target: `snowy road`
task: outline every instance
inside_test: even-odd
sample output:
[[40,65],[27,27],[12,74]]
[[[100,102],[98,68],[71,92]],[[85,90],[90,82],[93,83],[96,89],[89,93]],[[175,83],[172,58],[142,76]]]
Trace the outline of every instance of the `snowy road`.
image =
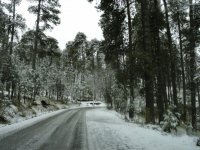
[[39,150],[37,149],[44,150],[79,150],[79,149],[83,150],[87,150],[87,138],[85,118],[85,114],[86,108],[82,108],[80,109],[74,109],[66,111],[37,123],[31,126],[19,131],[4,138],[0,141],[0,149],[3,150]]
[[[28,126],[15,132],[12,131],[12,134],[7,134],[3,139],[0,133],[0,149],[3,150],[162,150],[196,150],[200,149],[194,145],[196,141],[195,137],[190,137],[186,135],[182,136],[174,136],[167,134],[162,133],[162,132],[142,127],[138,125],[131,123],[124,122],[124,120],[120,119],[117,113],[113,111],[107,110],[104,108],[88,109],[90,108],[78,108],[64,111],[52,116],[45,119],[41,120],[34,124]],[[4,129],[5,128],[0,128],[0,132]]]

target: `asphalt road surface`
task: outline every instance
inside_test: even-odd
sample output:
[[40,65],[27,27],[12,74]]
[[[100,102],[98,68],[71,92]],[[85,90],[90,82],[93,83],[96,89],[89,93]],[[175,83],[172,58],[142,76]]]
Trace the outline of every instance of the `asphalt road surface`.
[[81,108],[77,109],[67,110],[59,114],[49,118],[41,121],[33,125],[21,130],[6,137],[0,140],[0,150],[88,150],[88,149],[87,131],[85,113],[86,115],[87,108]]

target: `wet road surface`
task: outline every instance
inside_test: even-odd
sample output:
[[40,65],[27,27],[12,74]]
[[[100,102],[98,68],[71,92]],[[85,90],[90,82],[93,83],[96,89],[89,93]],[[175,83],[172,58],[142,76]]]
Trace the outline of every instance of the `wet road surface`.
[[86,114],[87,108],[79,108],[77,109],[67,110],[61,113],[41,121],[33,125],[21,130],[6,137],[0,140],[0,149],[3,150],[86,150],[88,149],[87,130],[85,114]]

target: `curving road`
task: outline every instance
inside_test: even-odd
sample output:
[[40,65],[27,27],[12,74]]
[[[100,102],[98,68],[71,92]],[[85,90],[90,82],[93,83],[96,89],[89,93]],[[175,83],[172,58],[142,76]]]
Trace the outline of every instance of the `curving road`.
[[165,135],[156,130],[148,129],[132,123],[124,122],[115,111],[109,110],[105,108],[98,108],[94,109],[90,108],[78,108],[61,112],[44,120],[40,121],[38,120],[33,124],[28,127],[24,125],[24,129],[15,128],[7,133],[5,127],[5,130],[0,129],[0,150],[161,150],[199,150],[199,147],[196,146],[196,137],[180,136]]
[[87,110],[87,108],[80,108],[78,109],[74,109],[65,111],[61,113],[47,119],[41,121],[33,125],[21,130],[6,137],[0,140],[0,149],[3,150],[87,150],[88,148],[87,131],[85,115]]

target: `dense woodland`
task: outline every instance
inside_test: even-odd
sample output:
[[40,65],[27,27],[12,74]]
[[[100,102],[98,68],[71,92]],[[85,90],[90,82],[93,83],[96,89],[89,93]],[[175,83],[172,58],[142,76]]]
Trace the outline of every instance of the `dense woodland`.
[[[97,9],[102,12],[100,23],[103,32],[104,40],[100,41],[96,39],[89,41],[84,33],[78,32],[73,41],[66,41],[66,47],[63,51],[59,49],[58,42],[54,37],[50,37],[44,33],[47,30],[52,30],[54,26],[59,25],[60,21],[59,16],[59,9],[60,5],[58,0],[31,0],[27,12],[35,14],[35,28],[27,30],[25,19],[21,15],[16,13],[17,6],[20,5],[20,0],[9,0],[5,3],[0,0],[0,92],[0,108],[3,109],[8,103],[12,103],[20,107],[20,103],[26,103],[33,104],[38,97],[48,97],[50,100],[66,102],[70,100],[80,100],[84,99],[101,100],[105,100],[109,108],[115,109],[133,119],[137,116],[142,116],[146,123],[161,124],[166,121],[175,121],[175,126],[181,124],[192,125],[193,129],[199,129],[200,118],[199,114],[200,110],[200,97],[199,54],[200,32],[200,2],[196,0],[101,0],[97,1]],[[21,35],[22,31],[26,32]]]

